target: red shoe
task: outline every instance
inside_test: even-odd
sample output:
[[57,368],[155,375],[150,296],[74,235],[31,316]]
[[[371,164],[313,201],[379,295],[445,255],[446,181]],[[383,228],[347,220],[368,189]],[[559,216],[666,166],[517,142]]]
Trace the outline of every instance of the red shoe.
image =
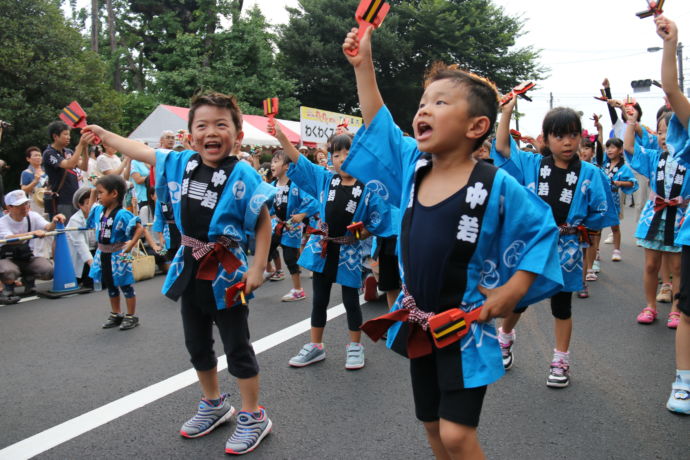
[[369,274],[366,278],[364,282],[364,301],[374,301],[378,300],[378,294],[377,283],[376,279],[373,274]]

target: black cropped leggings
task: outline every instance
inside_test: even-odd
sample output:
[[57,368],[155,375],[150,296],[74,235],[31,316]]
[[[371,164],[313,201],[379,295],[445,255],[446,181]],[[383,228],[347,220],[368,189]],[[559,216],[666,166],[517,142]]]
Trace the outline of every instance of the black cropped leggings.
[[[326,311],[330,300],[330,295],[333,282],[331,278],[320,273],[313,272],[313,306],[311,318],[311,326],[321,328],[325,327],[327,320],[327,315]],[[342,286],[342,297],[347,316],[348,328],[351,331],[358,331],[362,323],[362,314],[359,302],[359,293],[357,288]]]

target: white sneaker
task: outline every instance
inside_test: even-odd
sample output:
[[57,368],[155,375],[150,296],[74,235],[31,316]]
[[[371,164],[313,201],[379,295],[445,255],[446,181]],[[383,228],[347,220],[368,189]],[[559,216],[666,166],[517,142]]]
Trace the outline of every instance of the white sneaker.
[[611,259],[612,261],[617,262],[622,260],[622,255],[620,250],[614,250]]
[[610,233],[604,241],[605,244],[612,244],[614,242],[614,238],[613,233]]
[[303,289],[298,290],[293,288],[285,295],[280,299],[284,302],[289,302],[303,300],[307,297]]

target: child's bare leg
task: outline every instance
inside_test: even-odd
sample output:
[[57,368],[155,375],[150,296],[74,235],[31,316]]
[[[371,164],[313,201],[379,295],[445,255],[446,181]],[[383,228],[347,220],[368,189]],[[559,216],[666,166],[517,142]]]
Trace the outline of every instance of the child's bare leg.
[[656,310],[656,296],[658,281],[658,274],[662,264],[662,253],[655,250],[645,249],[645,269],[643,277],[643,281],[645,293],[646,306]]
[[662,266],[667,265],[671,275],[672,275],[672,305],[671,312],[679,312],[678,304],[678,300],[676,297],[680,290],[681,276],[681,253],[664,253],[664,263],[662,261]]
[[516,313],[514,312],[504,318],[501,324],[501,327],[504,333],[507,334],[511,333],[514,328],[517,324],[522,314],[523,313]]
[[359,331],[349,331],[349,334],[351,342],[360,343],[361,341],[361,330],[357,330]]
[[292,282],[293,284],[293,288],[297,290],[302,290],[301,280],[299,271],[298,273],[292,274],[291,275]]
[[203,371],[196,370],[197,374],[204,398],[211,400],[220,398],[220,392],[219,388],[217,366],[212,369]]
[[612,227],[611,228],[613,235],[614,249],[620,250],[621,244],[621,234],[620,227],[621,226],[617,225]]
[[450,457],[446,451],[443,445],[440,434],[439,421],[433,422],[423,422],[426,432],[428,441],[436,459],[439,460],[450,460]]
[[244,379],[237,379],[242,403],[241,411],[254,412],[258,412],[259,408],[258,404],[259,398],[259,375],[257,374],[256,376]]
[[398,297],[400,292],[400,288],[395,290],[386,292],[386,296],[388,307],[391,308],[394,304]]
[[282,262],[280,256],[277,256],[274,260],[276,271],[278,271],[282,270]]
[[572,318],[566,319],[562,319],[554,318],[555,324],[555,338],[556,350],[563,352],[568,352],[569,348],[569,344],[571,339],[572,329]]
[[111,310],[112,312],[117,314],[121,314],[120,301],[120,297],[119,295],[116,297],[111,297],[109,298],[111,306]]
[[676,339],[675,343],[676,347],[676,365],[678,370],[690,370],[690,316],[683,313],[681,313],[680,321],[676,333]]
[[136,309],[136,296],[133,297],[124,299],[126,300],[127,314],[130,315],[135,315]]
[[324,329],[323,327],[311,327],[310,335],[311,337],[311,342],[314,343],[322,343],[323,341]]
[[672,284],[671,270],[666,253],[662,253],[662,258],[660,270],[660,275],[662,283]]
[[474,460],[480,460],[485,458],[478,439],[476,428],[441,419],[439,428],[441,439],[446,451],[451,459]]

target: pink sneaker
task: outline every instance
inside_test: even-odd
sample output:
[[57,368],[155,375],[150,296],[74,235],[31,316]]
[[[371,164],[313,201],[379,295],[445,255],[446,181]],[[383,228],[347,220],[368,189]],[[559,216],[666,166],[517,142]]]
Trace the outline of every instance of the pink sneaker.
[[282,302],[289,302],[302,300],[306,298],[306,295],[303,289],[298,290],[293,288],[287,294],[282,297]]
[[637,322],[641,324],[649,324],[653,323],[656,319],[657,315],[657,311],[650,307],[645,307],[637,317]]
[[680,312],[670,312],[668,316],[667,323],[667,327],[671,329],[675,329],[678,327],[680,320]]

